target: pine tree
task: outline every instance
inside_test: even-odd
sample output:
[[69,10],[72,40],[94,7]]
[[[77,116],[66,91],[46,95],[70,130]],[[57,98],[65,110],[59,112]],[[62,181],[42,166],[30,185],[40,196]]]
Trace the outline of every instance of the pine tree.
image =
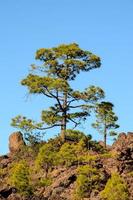
[[22,116],[18,116],[12,119],[12,126],[23,129],[27,131],[31,131],[36,129],[40,130],[44,130],[49,129],[55,127],[61,127],[61,135],[63,142],[65,139],[65,132],[67,128],[67,123],[71,122],[75,127],[80,124],[81,120],[85,120],[87,116],[90,116],[90,111],[94,103],[103,98],[104,94],[103,90],[99,87],[91,86],[87,88],[83,91],[73,90],[70,85],[70,82],[75,79],[80,72],[87,72],[100,67],[100,58],[88,51],[82,50],[77,44],[74,43],[70,44],[65,44],[52,48],[42,48],[36,51],[36,59],[43,63],[39,66],[35,65],[32,65],[32,72],[26,78],[21,81],[21,84],[27,87],[30,94],[39,94],[43,96],[53,100],[53,105],[47,110],[43,110],[41,115],[42,123],[37,123],[32,120]]
[[116,134],[116,132],[114,132],[114,129],[120,128],[119,127],[118,123],[117,125],[116,123],[118,119],[118,118],[113,111],[113,109],[114,105],[112,103],[108,102],[101,102],[99,105],[98,103],[95,109],[96,117],[96,121],[91,125],[95,128],[101,133],[104,135],[104,143],[106,148],[107,133],[108,134],[111,136],[115,136]]

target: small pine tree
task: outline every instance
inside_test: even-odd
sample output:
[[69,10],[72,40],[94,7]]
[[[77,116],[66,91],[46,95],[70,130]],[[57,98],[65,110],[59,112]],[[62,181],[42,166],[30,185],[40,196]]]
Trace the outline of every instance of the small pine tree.
[[124,181],[120,176],[118,173],[114,173],[113,175],[112,173],[112,176],[108,181],[106,185],[104,190],[102,191],[100,195],[102,200],[129,200],[127,186],[125,182],[124,184]]
[[106,148],[107,135],[111,136],[115,136],[118,134],[113,130],[119,128],[119,125],[115,122],[117,122],[118,118],[113,111],[113,109],[114,105],[112,103],[108,102],[101,102],[99,105],[98,103],[95,109],[96,117],[96,121],[91,125],[96,129],[101,133],[102,133],[104,137],[104,143]]
[[15,163],[13,167],[11,168],[10,173],[11,174],[9,178],[9,183],[18,190],[18,192],[22,194],[22,195],[26,195],[26,196],[31,194],[32,193],[32,189],[30,185],[30,177],[29,168],[27,164],[24,160],[20,161],[19,163]]

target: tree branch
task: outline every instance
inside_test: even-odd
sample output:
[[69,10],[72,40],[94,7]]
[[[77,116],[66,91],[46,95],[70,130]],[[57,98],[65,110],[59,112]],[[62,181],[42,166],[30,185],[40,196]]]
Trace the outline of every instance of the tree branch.
[[75,121],[69,117],[67,118],[75,124],[74,128],[76,128],[80,123]]
[[42,90],[42,94],[50,98],[51,98],[53,97],[47,94],[43,91]]
[[73,99],[67,102],[68,103],[67,106],[68,108],[72,102],[76,101],[76,99]]
[[58,93],[58,89],[56,92],[57,92],[57,96],[55,96],[56,99],[59,105],[60,109],[64,112],[64,109],[59,99]]
[[45,130],[50,129],[57,126],[61,126],[61,124],[53,124],[55,125],[50,125],[52,126],[42,128],[35,126],[36,129],[41,130]]
[[47,87],[45,86],[43,86],[50,95],[49,95],[44,92],[44,96],[45,95],[51,98],[55,98],[57,101],[59,105],[61,110],[64,112],[63,106],[62,106],[58,95],[58,91],[56,91],[56,95],[55,95],[49,91]]
[[69,108],[80,108],[86,105],[82,104],[81,105],[73,106],[69,106]]

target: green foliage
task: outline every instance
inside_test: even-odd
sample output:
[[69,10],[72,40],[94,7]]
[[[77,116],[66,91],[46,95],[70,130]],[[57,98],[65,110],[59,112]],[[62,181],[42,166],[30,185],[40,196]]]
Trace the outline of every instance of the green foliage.
[[67,129],[66,132],[66,139],[70,140],[71,142],[71,140],[77,142],[79,142],[84,136],[85,138],[85,134],[82,132],[77,130]]
[[58,154],[58,160],[59,164],[64,165],[67,167],[73,165],[77,160],[76,149],[74,144],[64,143],[60,149],[59,153]]
[[76,151],[78,155],[82,154],[86,152],[87,152],[88,148],[87,150],[87,144],[86,137],[81,138],[83,139],[79,139],[81,140],[77,143],[75,149],[76,147]]
[[[105,153],[105,148],[102,148],[104,147],[100,145],[99,142],[95,141],[92,140],[92,136],[90,135],[84,135],[86,134],[82,132],[77,130],[67,129],[66,132],[66,137],[65,137],[69,142],[69,140],[73,142],[78,143],[76,148],[79,153],[83,151],[89,150],[91,149],[95,151],[103,153],[104,151]],[[78,150],[79,148],[79,152]]]
[[12,126],[23,129],[28,133],[34,130],[44,130],[58,126],[61,127],[63,138],[64,140],[65,136],[66,125],[70,122],[73,123],[75,127],[81,123],[81,120],[86,120],[90,113],[96,102],[104,98],[104,91],[100,88],[95,86],[91,86],[87,88],[82,92],[73,90],[69,83],[71,80],[75,80],[76,76],[82,71],[86,72],[100,67],[101,63],[99,57],[95,55],[88,51],[83,51],[77,43],[67,44],[60,45],[56,47],[50,48],[42,48],[36,51],[36,59],[42,62],[41,66],[32,65],[32,72],[25,78],[21,82],[22,85],[27,87],[30,94],[38,94],[42,95],[51,99],[55,102],[49,109],[42,111],[41,118],[41,122],[39,123],[21,116],[17,116],[16,118],[12,119]]
[[52,179],[50,178],[41,178],[38,183],[38,186],[43,187],[47,187],[51,185],[52,183]]
[[27,118],[20,115],[19,115],[17,116],[16,117],[12,119],[11,125],[17,128],[19,128],[22,133],[23,133],[25,142],[29,145],[32,146],[33,146],[40,142],[42,139],[44,135],[44,133],[36,130],[39,128],[40,130],[43,124],[41,123],[37,123],[34,121],[30,119],[27,119]]
[[84,165],[86,166],[82,166],[77,169],[78,175],[76,182],[76,187],[74,192],[74,196],[76,200],[80,200],[89,195],[90,195],[91,191],[93,190],[97,190],[99,187],[99,183],[101,179],[102,178],[100,173],[96,168],[91,165]]
[[36,145],[32,146],[30,146],[26,145],[21,148],[20,151],[18,151],[14,152],[14,161],[17,162],[21,161],[23,157],[24,160],[30,161],[29,162],[33,160],[34,160],[37,155],[39,151],[39,150],[44,143],[37,143]]
[[84,164],[84,163],[93,166],[91,165],[95,166],[95,162],[98,158],[98,156],[96,155],[91,155],[87,152],[85,152],[85,153],[78,156],[78,160],[80,164]]
[[59,135],[54,138],[50,138],[48,141],[48,143],[50,143],[53,147],[56,152],[58,152],[60,149],[63,143],[61,137]]
[[87,193],[88,189],[88,179],[86,175],[81,175],[83,174],[79,175],[76,181],[76,188],[74,192],[74,199],[79,200],[83,199],[84,198],[86,193]]
[[11,169],[10,172],[9,182],[13,187],[17,188],[18,192],[22,194],[23,195],[30,195],[32,193],[32,189],[30,183],[30,175],[29,168],[27,164],[24,160],[23,160],[19,162],[14,164]]
[[[88,71],[92,69],[100,67],[100,58],[90,52],[82,50],[76,43],[71,43],[73,44],[67,44],[69,45],[64,44],[57,47],[47,49],[45,48],[39,49],[36,53],[36,59],[42,61],[46,64],[42,66],[41,65],[41,69],[48,72],[49,75],[52,75],[51,74],[62,79],[67,80],[71,80],[75,79],[76,75],[82,71]],[[37,65],[36,68],[38,68]]]
[[[105,145],[106,146],[107,133],[108,134],[111,136],[115,136],[117,134],[114,131],[114,129],[120,128],[119,127],[118,123],[117,125],[116,123],[118,119],[118,118],[113,111],[113,109],[114,105],[112,103],[108,102],[101,102],[99,105],[98,103],[95,110],[96,114],[96,119],[95,123],[92,124],[92,126],[98,130],[98,131],[104,135],[104,139]],[[109,130],[109,134],[108,132]]]
[[38,169],[42,168],[46,170],[46,171],[53,166],[54,166],[56,158],[55,155],[56,157],[56,150],[52,144],[53,143],[47,143],[43,145],[40,149],[35,162],[36,168],[40,168]]
[[97,156],[101,159],[108,159],[109,158],[118,159],[118,155],[117,152],[106,151],[101,153]]
[[82,134],[81,133],[82,137],[79,142],[74,143],[70,143],[68,142],[62,143],[62,142],[59,137],[54,138],[49,140],[48,143],[44,144],[40,149],[35,162],[36,168],[44,169],[47,171],[53,167],[54,166],[64,165],[67,167],[71,166],[72,165],[76,165],[79,163],[88,163],[92,162],[96,160],[97,156],[95,156],[89,155],[88,146],[87,147],[88,137],[90,140],[90,136],[86,136]]
[[91,140],[89,143],[90,149],[97,152],[102,153],[106,152],[108,150],[106,148],[99,144],[100,143],[94,140]]
[[59,90],[57,91],[62,92],[69,89],[69,87],[68,83],[60,78],[45,77],[41,77],[37,75],[29,74],[26,78],[21,81],[21,84],[28,87],[30,93],[47,93],[47,90],[51,91],[55,90]]
[[101,199],[104,200],[129,200],[128,195],[129,197],[128,192],[126,183],[124,183],[124,181],[120,176],[119,174],[115,173],[114,173],[108,181],[106,185],[104,190],[101,193]]
[[41,128],[42,127],[42,123],[37,123],[34,121],[30,119],[27,119],[27,118],[20,115],[16,116],[16,117],[12,119],[11,125],[25,131],[26,132],[30,132],[35,129],[39,127]]

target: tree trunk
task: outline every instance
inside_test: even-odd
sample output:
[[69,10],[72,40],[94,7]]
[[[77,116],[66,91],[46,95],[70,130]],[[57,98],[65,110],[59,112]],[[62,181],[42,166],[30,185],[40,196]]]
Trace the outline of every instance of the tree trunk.
[[105,124],[104,131],[104,145],[106,149],[107,136],[107,133],[106,126]]
[[106,149],[106,142],[107,136],[108,135],[104,134],[104,143]]
[[64,143],[65,141],[66,128],[67,122],[67,92],[64,92],[64,96],[63,107],[64,113],[63,111],[62,116],[61,131],[61,138]]
[[65,128],[62,124],[61,129],[61,136],[62,142],[65,142],[65,139],[66,127]]

